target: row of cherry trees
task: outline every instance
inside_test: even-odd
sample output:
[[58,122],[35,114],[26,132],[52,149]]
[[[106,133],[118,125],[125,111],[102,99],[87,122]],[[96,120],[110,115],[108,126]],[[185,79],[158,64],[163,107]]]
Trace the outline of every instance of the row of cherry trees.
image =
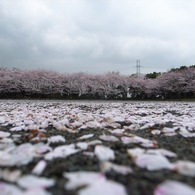
[[145,77],[139,78],[132,76],[120,75],[119,73],[113,72],[102,74],[76,73],[70,74],[61,74],[53,71],[43,70],[20,70],[15,68],[11,69],[4,68],[0,68],[0,98],[52,98],[81,99],[153,99],[163,99],[186,98],[195,98],[195,67],[191,67],[180,71],[171,71],[161,74],[157,78],[151,79]]

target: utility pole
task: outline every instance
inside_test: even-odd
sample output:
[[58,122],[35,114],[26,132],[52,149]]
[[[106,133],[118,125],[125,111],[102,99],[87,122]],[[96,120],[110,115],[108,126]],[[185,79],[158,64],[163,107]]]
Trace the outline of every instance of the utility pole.
[[141,65],[140,64],[140,60],[136,60],[136,73],[137,79],[139,77],[141,73],[140,70]]

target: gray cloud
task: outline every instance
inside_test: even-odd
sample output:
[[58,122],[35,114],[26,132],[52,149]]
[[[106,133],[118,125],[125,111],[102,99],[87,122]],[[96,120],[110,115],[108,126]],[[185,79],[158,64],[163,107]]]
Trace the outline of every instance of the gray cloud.
[[193,19],[195,15],[194,11],[195,3],[193,0],[189,0],[187,3],[181,0],[174,1],[164,0],[128,0],[124,1],[112,0],[82,0],[78,1],[74,0],[59,0],[55,1],[49,0],[0,0],[0,65],[6,67],[16,67],[25,69],[40,68],[46,68],[63,72],[77,72],[82,71],[86,72],[99,73],[110,71],[119,71],[125,74],[130,74],[135,72],[135,60],[140,58],[142,67],[142,72],[163,71],[182,65],[189,65],[194,64],[194,53],[195,49],[194,42],[195,21]]

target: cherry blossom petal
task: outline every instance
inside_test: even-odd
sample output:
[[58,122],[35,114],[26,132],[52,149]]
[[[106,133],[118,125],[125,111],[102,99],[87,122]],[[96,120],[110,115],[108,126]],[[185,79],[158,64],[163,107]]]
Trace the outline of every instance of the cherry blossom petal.
[[86,150],[88,147],[88,143],[84,142],[80,142],[76,143],[76,146],[82,150]]
[[194,195],[195,193],[195,189],[183,183],[175,181],[169,180],[166,181],[162,183],[163,184],[158,185],[154,191],[154,195]]
[[41,188],[31,188],[33,189],[29,189],[22,194],[23,195],[51,195],[51,193],[47,192],[45,189]]
[[113,181],[103,180],[101,181],[95,182],[94,184],[87,187],[83,189],[79,190],[78,195],[104,195],[127,195],[127,193],[125,187],[121,184]]
[[153,130],[152,129],[151,134],[156,135],[162,134],[161,133],[161,131],[159,130]]
[[21,189],[14,185],[5,183],[6,182],[0,182],[0,194],[3,195],[22,195],[23,193],[23,191]]
[[102,144],[102,141],[100,140],[91,140],[93,141],[89,141],[88,144],[89,145],[95,145]]
[[128,149],[127,151],[128,155],[133,159],[135,159],[141,155],[145,153],[145,149],[140,148],[136,147],[138,148]]
[[52,136],[48,138],[48,142],[51,143],[65,142],[66,141],[64,137],[60,135],[54,135],[56,136]]
[[97,157],[100,161],[104,161],[113,160],[115,159],[114,151],[108,147],[102,145],[98,145],[95,147],[95,151],[94,152]]
[[0,138],[10,137],[8,136],[12,135],[8,132],[0,131]]
[[94,134],[86,134],[88,135],[84,135],[78,138],[78,140],[81,140],[88,139],[94,136]]
[[175,163],[174,164],[175,167],[174,167],[176,171],[183,175],[194,177],[195,177],[195,163],[190,161],[182,161],[180,160]]
[[113,134],[119,135],[123,134],[125,130],[123,129],[113,129],[115,130],[111,130],[109,131]]
[[34,168],[33,167],[32,173],[37,175],[41,175],[45,168],[46,168],[47,164],[47,162],[43,160],[41,160],[41,162],[40,160]]
[[108,141],[113,142],[119,141],[120,140],[116,137],[111,135],[100,135],[99,138],[104,141]]
[[71,144],[69,145],[65,145],[56,147],[54,150],[46,154],[44,157],[46,160],[53,160],[51,159],[62,157],[60,158],[65,158],[70,155],[74,154],[80,151],[80,150],[75,148],[75,144]]
[[161,155],[153,155],[147,154],[143,154],[139,156],[135,159],[135,164],[140,167],[143,168],[145,168],[149,170],[149,171],[153,171],[163,169],[172,169],[173,167],[173,165],[169,162],[167,158]]
[[160,148],[162,149],[151,149],[147,150],[147,152],[145,153],[152,154],[156,154],[165,156],[170,157],[177,157],[177,154],[168,150],[164,149]]
[[78,171],[80,172],[64,173],[64,177],[68,179],[68,181],[65,185],[65,188],[69,190],[72,190],[80,187],[94,184],[94,183],[99,181],[100,180],[105,180],[105,176],[101,173],[96,172],[92,172]]
[[100,168],[102,172],[108,172],[113,170],[114,171],[117,173],[124,175],[126,175],[133,172],[131,168],[126,166],[119,165],[109,162],[103,162],[100,164]]
[[52,187],[55,183],[56,182],[52,179],[50,179],[43,177],[39,177],[32,175],[28,175],[24,176],[18,179],[17,184],[21,187],[25,189],[34,188],[43,188]]
[[20,170],[14,170],[12,171],[8,169],[4,169],[6,170],[0,170],[0,179],[2,179],[9,182],[16,182],[18,180],[22,173]]

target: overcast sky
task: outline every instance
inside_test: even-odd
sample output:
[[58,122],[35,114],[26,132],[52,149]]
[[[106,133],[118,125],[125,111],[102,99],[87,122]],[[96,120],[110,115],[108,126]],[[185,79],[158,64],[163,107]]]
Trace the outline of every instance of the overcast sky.
[[141,72],[146,73],[156,71],[161,72],[184,65],[190,65],[195,64],[195,0],[100,0],[0,0],[0,67],[16,67],[22,69],[35,69],[40,68],[49,69],[62,72],[77,72],[102,73],[110,71],[118,71],[123,74],[131,74],[136,72],[136,61],[138,58],[141,62]]

